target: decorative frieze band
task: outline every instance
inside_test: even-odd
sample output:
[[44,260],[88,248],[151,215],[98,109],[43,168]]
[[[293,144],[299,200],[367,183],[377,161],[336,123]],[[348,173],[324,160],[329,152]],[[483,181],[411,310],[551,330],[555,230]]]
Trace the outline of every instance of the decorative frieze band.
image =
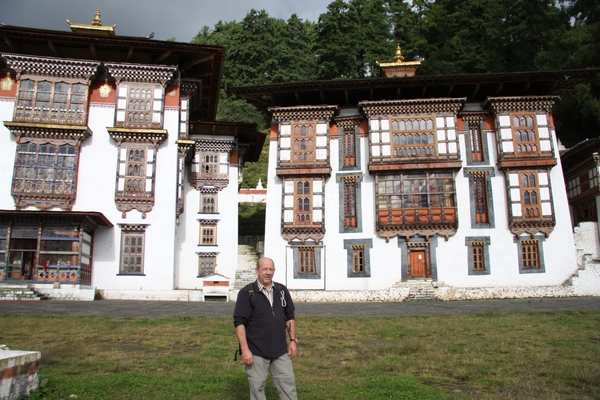
[[235,148],[236,142],[227,140],[196,140],[195,145],[196,151],[206,151],[225,152],[229,153]]
[[334,114],[338,110],[338,106],[296,106],[292,107],[272,107],[267,110],[272,113],[273,119],[279,123],[281,122],[302,121],[330,121]]
[[60,77],[89,80],[95,74],[101,61],[88,61],[49,57],[38,57],[25,55],[4,53],[0,55],[6,60],[8,67],[16,71],[19,76],[24,74],[33,75]]
[[483,106],[485,108],[490,108],[494,113],[507,112],[532,111],[538,111],[542,110],[550,113],[554,104],[559,98],[558,96],[530,96],[528,97],[491,97],[487,99]]
[[37,124],[5,121],[4,124],[19,140],[22,137],[46,139],[71,140],[78,142],[82,142],[90,136],[92,135],[92,131],[86,126],[53,125],[51,124]]
[[463,113],[459,116],[461,117],[463,121],[467,122],[468,125],[473,126],[479,126],[486,118],[488,114],[486,111],[486,113],[482,112],[479,112],[475,113]]
[[336,118],[335,121],[339,128],[340,126],[344,132],[352,132],[353,134],[357,126],[359,126],[362,120],[362,116],[354,116],[356,117]]
[[149,83],[160,83],[164,86],[169,81],[173,78],[174,73],[177,71],[177,67],[173,66],[160,66],[135,64],[115,63],[105,63],[108,72],[118,83],[122,81]]
[[117,224],[122,230],[129,231],[133,231],[142,232],[146,230],[149,225],[150,224],[123,224],[119,223]]
[[107,131],[112,138],[119,143],[123,142],[142,143],[151,143],[155,145],[159,144],[166,139],[168,135],[166,130],[146,129],[118,128],[112,127],[107,127]]
[[367,101],[359,102],[359,106],[361,106],[365,114],[368,118],[380,116],[415,114],[427,114],[450,113],[456,114],[461,108],[466,100],[466,98],[435,98],[433,99],[392,100],[374,101]]

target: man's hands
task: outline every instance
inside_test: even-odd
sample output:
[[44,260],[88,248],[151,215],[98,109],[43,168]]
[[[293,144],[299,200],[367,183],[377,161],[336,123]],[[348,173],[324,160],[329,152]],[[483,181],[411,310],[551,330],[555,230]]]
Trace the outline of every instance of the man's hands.
[[296,357],[297,353],[297,346],[296,342],[290,342],[289,346],[288,347],[288,354],[290,358],[290,359],[294,359]]
[[253,363],[253,356],[251,352],[247,347],[246,349],[242,350],[242,359],[245,365],[251,366]]

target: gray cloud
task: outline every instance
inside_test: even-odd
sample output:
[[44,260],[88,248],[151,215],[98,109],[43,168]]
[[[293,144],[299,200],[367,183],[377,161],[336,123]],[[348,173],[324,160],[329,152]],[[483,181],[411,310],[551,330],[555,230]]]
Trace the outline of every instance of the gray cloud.
[[225,22],[242,20],[251,9],[266,10],[271,17],[287,19],[294,13],[304,20],[317,21],[320,14],[326,13],[326,8],[333,0],[204,0],[105,0],[95,3],[84,0],[1,0],[0,22],[10,25],[53,30],[69,30],[66,18],[75,23],[90,24],[98,7],[101,11],[102,25],[117,25],[116,30],[117,35],[132,36],[146,36],[155,31],[154,39],[163,40],[174,37],[180,42],[188,42],[206,25],[212,28],[220,19]]

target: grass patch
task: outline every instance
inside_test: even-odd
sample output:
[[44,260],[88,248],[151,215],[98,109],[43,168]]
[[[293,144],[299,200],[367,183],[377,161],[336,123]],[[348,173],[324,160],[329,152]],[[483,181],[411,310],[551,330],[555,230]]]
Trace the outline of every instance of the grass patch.
[[[294,361],[300,399],[492,399],[600,399],[600,312],[590,311],[583,312],[565,311],[561,312],[382,317],[298,317],[299,337],[299,357]],[[80,399],[248,399],[247,383],[242,363],[232,361],[237,346],[231,318],[183,317],[129,319],[93,316],[84,317],[0,315],[0,342],[13,349],[42,351],[41,376],[43,387],[30,399],[64,399],[74,394]],[[268,398],[278,398],[271,382],[266,393]]]

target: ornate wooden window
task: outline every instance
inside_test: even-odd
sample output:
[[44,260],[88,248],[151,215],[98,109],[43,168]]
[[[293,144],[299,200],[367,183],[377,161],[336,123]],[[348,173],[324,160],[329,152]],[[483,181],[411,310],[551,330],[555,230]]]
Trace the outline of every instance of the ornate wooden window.
[[316,147],[315,124],[294,124],[292,127],[292,154],[291,161],[294,163],[299,163],[314,162],[315,160]]
[[[122,217],[126,218],[126,213],[132,210],[136,210],[142,213],[143,218],[153,209],[155,198],[155,185],[156,149],[156,144],[134,143],[127,141],[133,138],[127,137],[129,133],[124,134],[125,138],[121,137],[119,133],[113,130],[110,132],[113,137],[120,142],[117,161],[117,184],[115,190],[115,201],[118,210],[122,212]],[[165,138],[161,135],[157,135],[156,141],[159,142]]]
[[539,241],[534,239],[530,240],[521,240],[522,262],[522,269],[540,269],[540,262]]
[[88,88],[86,84],[70,80],[66,81],[59,81],[47,80],[37,81],[30,79],[24,79],[20,81],[14,117],[14,121],[82,125],[86,123],[87,100]]
[[217,221],[213,220],[200,220],[200,233],[199,242],[201,246],[212,246],[217,245]]
[[29,205],[29,200],[34,201],[36,197],[50,201],[49,206],[53,204],[68,208],[70,207],[75,198],[76,182],[76,174],[78,159],[78,147],[73,143],[65,141],[54,141],[32,140],[19,143],[17,149],[13,177],[12,194],[18,207]]
[[216,270],[216,253],[198,253],[198,276],[203,277],[201,276],[206,276],[213,275]]
[[484,153],[483,148],[482,135],[480,127],[476,125],[469,124],[469,137],[471,161],[475,162],[479,162],[484,161]]
[[597,167],[595,166],[590,169],[582,173],[578,176],[568,181],[567,184],[568,195],[569,199],[573,199],[582,194],[590,194],[585,192],[592,190],[597,193],[598,183],[598,174]]
[[139,195],[145,193],[146,181],[146,172],[148,167],[146,157],[147,151],[148,149],[144,147],[129,147],[127,150],[126,171],[125,178],[125,184],[124,191],[129,195]]
[[149,129],[158,129],[162,128],[162,114],[164,90],[162,84],[141,83],[121,82],[117,92],[117,109],[115,126],[120,127]]
[[356,179],[344,179],[343,183],[344,185],[344,227],[357,227],[357,184]]
[[596,197],[592,198],[592,199],[576,205],[573,205],[573,222],[575,226],[581,222],[588,221],[596,222],[598,221],[597,214]]
[[485,271],[486,269],[485,260],[484,256],[485,242],[471,242],[471,254],[473,270],[476,271]]
[[365,245],[351,245],[352,253],[352,273],[355,274],[365,273]]
[[408,174],[378,175],[376,180],[377,184],[376,203],[378,224],[383,226],[388,225],[404,226],[411,225],[423,225],[456,224],[455,190],[453,173],[443,173],[418,173]]
[[316,248],[313,246],[304,246],[302,247],[298,247],[297,251],[298,257],[298,274],[303,275],[312,275],[316,274]]
[[489,253],[490,237],[465,237],[465,243],[468,249],[468,275],[490,275],[490,264]]
[[202,153],[200,156],[200,176],[203,178],[215,178],[219,177],[220,167],[219,153]]
[[344,167],[356,166],[356,160],[357,156],[356,151],[356,137],[354,132],[350,131],[344,130],[343,141],[343,149]]
[[524,218],[539,218],[541,214],[539,196],[539,186],[537,182],[537,174],[532,172],[530,173],[525,172],[520,175],[521,181],[521,191],[524,214]]
[[294,202],[295,206],[294,211],[294,220],[297,225],[301,225],[310,224],[312,221],[312,209],[311,205],[312,195],[311,184],[313,183],[309,180],[299,180],[295,182]]
[[428,117],[410,118],[396,119],[392,120],[392,154],[394,158],[419,157],[425,156],[426,157],[437,155],[437,147],[434,126],[434,117]]
[[129,275],[144,275],[144,270],[145,237],[145,230],[146,226],[140,226],[130,225],[122,227],[121,238],[120,270],[120,274]]
[[486,176],[482,174],[478,174],[473,176],[473,180],[475,203],[476,223],[480,224],[485,223],[485,224],[489,223],[488,197],[487,190],[487,183]]
[[513,135],[515,142],[515,151],[518,153],[539,153],[539,144],[537,134],[537,128],[535,122],[535,114],[526,114],[514,115],[511,116],[512,120],[512,125]]
[[214,213],[218,213],[218,192],[214,191],[200,191],[200,213],[206,213],[210,214]]
[[509,224],[513,233],[519,235],[534,227],[548,235],[552,231],[555,224],[551,192],[549,172],[544,170],[521,170],[507,173],[509,191],[510,207],[510,219]]

